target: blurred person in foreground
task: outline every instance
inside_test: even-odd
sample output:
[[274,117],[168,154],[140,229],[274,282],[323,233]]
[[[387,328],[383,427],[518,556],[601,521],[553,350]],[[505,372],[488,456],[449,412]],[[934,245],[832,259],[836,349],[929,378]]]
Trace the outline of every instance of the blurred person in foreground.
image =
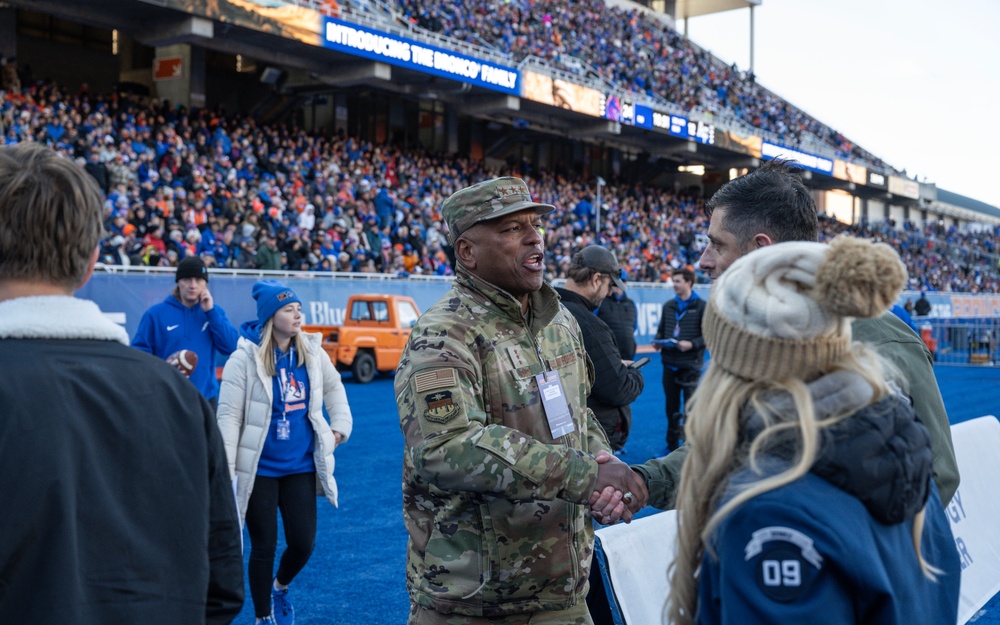
[[575,318],[580,327],[586,352],[594,367],[594,382],[586,402],[606,433],[613,452],[620,453],[623,449],[631,429],[632,419],[631,404],[641,393],[644,387],[644,380],[640,370],[628,366],[631,362],[623,357],[610,327],[595,314],[607,297],[613,285],[621,290],[620,269],[617,260],[611,252],[599,245],[590,245],[573,255],[567,271],[567,279],[563,287],[555,289],[563,304]]
[[223,445],[211,407],[190,383],[167,363],[129,347],[124,329],[106,319],[95,304],[72,296],[90,278],[97,260],[101,226],[101,195],[94,180],[76,164],[35,143],[0,148],[0,359],[0,371],[6,383],[0,387],[0,488],[5,502],[0,517],[0,609],[4,622],[77,624],[134,623],[172,625],[178,623],[230,623],[243,604],[242,558],[239,526]]
[[[248,580],[257,623],[292,625],[296,622],[288,586],[309,560],[315,543],[318,493],[336,507],[339,495],[334,477],[334,449],[349,438],[354,423],[341,377],[322,348],[320,333],[301,333],[302,318],[301,301],[295,292],[279,281],[260,280],[252,288],[258,319],[243,323],[237,349],[224,366],[218,420],[236,490],[240,519],[245,521],[250,541]],[[274,567],[280,509],[286,546],[275,574]],[[329,424],[324,416],[324,405],[330,416]]]
[[411,604],[409,624],[471,625],[518,622],[589,625],[592,621],[585,602],[595,535],[586,502],[597,491],[610,502],[606,522],[623,515],[627,521],[647,497],[641,480],[612,454],[604,432],[585,402],[595,376],[576,322],[543,278],[544,258],[541,217],[555,208],[532,201],[527,185],[518,178],[498,178],[476,184],[452,194],[441,207],[457,259],[456,280],[448,293],[420,317],[408,340],[394,383],[405,446],[403,465],[403,514],[409,537],[406,575]]
[[228,357],[235,349],[240,336],[222,308],[216,305],[208,286],[209,272],[202,258],[195,255],[181,260],[175,273],[176,286],[164,301],[149,308],[143,315],[132,341],[132,346],[164,359],[182,349],[194,351],[198,357],[197,365],[190,375],[190,380],[215,409],[218,402],[219,385],[216,374],[216,351]]
[[[814,201],[790,162],[776,159],[768,162],[757,170],[727,183],[710,199],[705,208],[711,219],[708,234],[709,242],[699,262],[701,269],[717,280],[737,259],[756,250],[780,242],[795,241],[815,242],[818,238],[818,220]],[[922,341],[898,317],[887,311],[879,316],[854,320],[852,325],[853,339],[869,344],[898,371],[897,381],[910,395],[917,416],[930,432],[934,457],[934,475],[942,501],[946,506],[960,484],[948,417],[933,370],[933,357]],[[673,509],[680,471],[688,450],[683,446],[662,458],[655,458],[632,468],[642,475],[649,491],[649,504],[661,509]],[[601,510],[613,503],[605,498],[591,503]]]
[[609,295],[605,297],[596,314],[611,329],[623,359],[632,361],[635,357],[636,349],[635,331],[637,327],[637,308],[635,302],[629,298],[626,289],[627,272],[622,268],[620,272],[621,287],[613,282],[611,286]]
[[841,624],[906,625],[914,623],[952,623],[957,619],[961,567],[950,525],[932,479],[931,436],[917,418],[907,397],[892,383],[878,354],[870,346],[852,340],[850,319],[879,317],[894,302],[906,280],[906,269],[890,246],[842,236],[831,243],[789,242],[772,245],[736,260],[714,285],[704,319],[705,340],[712,356],[702,384],[692,399],[685,429],[688,451],[678,491],[678,551],[671,568],[667,621],[675,625],[758,624],[818,621]]

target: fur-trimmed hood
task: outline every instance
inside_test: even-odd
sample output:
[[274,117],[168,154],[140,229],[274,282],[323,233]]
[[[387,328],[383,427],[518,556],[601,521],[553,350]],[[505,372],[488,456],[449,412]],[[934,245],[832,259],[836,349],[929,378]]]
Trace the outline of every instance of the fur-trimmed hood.
[[129,337],[125,329],[108,319],[94,302],[69,296],[33,296],[17,298],[0,302],[0,339],[26,339],[99,340],[116,341],[126,345],[130,344]]

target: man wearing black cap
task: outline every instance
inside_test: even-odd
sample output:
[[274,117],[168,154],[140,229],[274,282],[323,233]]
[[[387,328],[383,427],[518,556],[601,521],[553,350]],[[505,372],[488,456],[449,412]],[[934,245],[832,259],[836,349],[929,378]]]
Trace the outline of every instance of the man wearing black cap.
[[627,367],[611,328],[594,313],[608,295],[612,287],[622,288],[621,271],[616,258],[611,252],[601,246],[591,245],[574,255],[568,268],[565,286],[556,290],[564,304],[580,325],[586,351],[594,366],[595,380],[586,404],[592,409],[607,435],[613,450],[620,451],[624,446],[631,427],[631,404],[643,390],[644,380],[639,369]]
[[215,372],[216,366],[215,351],[227,356],[235,350],[239,336],[238,332],[228,319],[224,310],[215,304],[207,285],[208,271],[203,260],[196,256],[189,256],[179,263],[175,277],[176,285],[172,293],[161,303],[153,306],[144,313],[132,342],[132,346],[165,359],[181,349],[193,350],[198,356],[197,365],[190,375],[190,379],[213,407],[217,407],[219,387]]

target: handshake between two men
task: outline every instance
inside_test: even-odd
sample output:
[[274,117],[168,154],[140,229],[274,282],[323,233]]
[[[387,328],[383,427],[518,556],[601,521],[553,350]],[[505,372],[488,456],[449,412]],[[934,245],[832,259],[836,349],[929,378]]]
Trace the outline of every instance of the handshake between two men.
[[591,516],[599,522],[606,525],[617,523],[620,519],[627,523],[631,522],[633,515],[647,505],[649,496],[646,484],[643,478],[626,464],[611,454],[602,450],[595,457],[598,463],[598,478],[596,488],[588,502]]

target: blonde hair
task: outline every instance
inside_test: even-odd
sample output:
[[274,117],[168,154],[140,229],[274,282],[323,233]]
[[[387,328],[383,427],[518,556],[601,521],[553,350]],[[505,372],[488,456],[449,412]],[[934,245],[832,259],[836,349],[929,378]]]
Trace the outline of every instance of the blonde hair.
[[[259,360],[262,364],[266,374],[273,377],[277,375],[276,361],[274,351],[277,344],[273,334],[273,316],[262,326],[257,355]],[[291,338],[297,357],[296,366],[306,366],[308,361],[304,340],[301,331]]]
[[[850,416],[854,409],[818,419],[807,383],[799,378],[779,381],[749,381],[733,375],[712,362],[691,401],[685,426],[685,437],[689,451],[682,470],[676,505],[678,529],[676,558],[669,566],[670,594],[664,611],[666,623],[688,625],[694,622],[697,605],[697,576],[705,550],[716,556],[708,541],[719,524],[735,509],[752,498],[795,481],[809,472],[817,457],[821,431]],[[778,439],[786,440],[789,433],[796,435],[797,453],[788,469],[743,486],[723,505],[719,505],[729,488],[729,479],[735,472],[748,468],[760,475],[759,460]],[[857,373],[873,388],[873,404],[892,392],[884,375],[893,369],[864,344],[854,343],[849,352],[834,365],[834,369]],[[925,513],[922,509],[913,520],[913,544],[922,573],[931,580],[940,572],[923,559],[920,548]],[[740,416],[745,407],[751,407],[763,419],[764,429],[752,442],[742,440]],[[774,399],[783,392],[792,398],[794,409],[778,406]]]

